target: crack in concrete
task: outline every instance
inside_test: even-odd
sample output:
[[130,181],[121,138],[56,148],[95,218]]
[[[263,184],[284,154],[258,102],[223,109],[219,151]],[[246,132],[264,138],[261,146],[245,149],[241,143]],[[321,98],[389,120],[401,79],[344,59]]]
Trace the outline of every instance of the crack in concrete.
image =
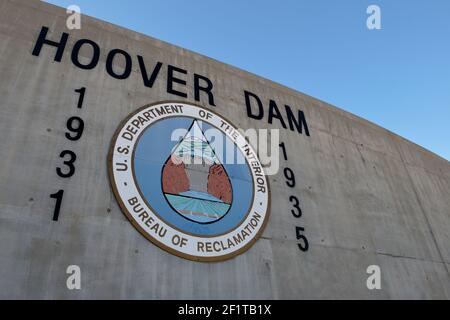
[[376,251],[375,253],[377,254],[386,256],[394,258],[398,258],[414,260],[425,262],[429,262],[433,263],[444,264],[449,263],[446,261],[442,262],[444,261],[429,260],[421,258],[416,257],[399,255]]

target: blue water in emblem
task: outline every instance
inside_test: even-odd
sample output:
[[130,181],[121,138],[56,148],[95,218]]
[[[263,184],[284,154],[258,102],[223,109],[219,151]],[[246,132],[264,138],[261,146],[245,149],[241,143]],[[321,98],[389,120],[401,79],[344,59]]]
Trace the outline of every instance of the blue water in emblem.
[[[203,194],[190,191],[186,194],[181,193],[171,198],[171,204],[180,202],[176,212],[165,199],[173,195],[164,194],[162,188],[162,169],[169,156],[179,141],[171,141],[171,137],[174,130],[180,128],[189,129],[193,119],[186,117],[174,117],[156,122],[143,133],[137,145],[133,165],[137,184],[146,201],[165,222],[183,231],[196,235],[212,236],[228,232],[239,225],[248,212],[252,201],[253,184],[250,169],[247,164],[223,164],[231,183],[233,200],[230,208],[227,203],[215,202],[219,200],[209,194]],[[219,214],[229,211],[221,220],[207,224],[201,224],[191,221],[180,215],[179,209],[196,212],[201,204],[209,207],[200,211]],[[223,144],[223,150],[215,150],[219,158],[223,159],[223,155],[231,150],[225,150],[226,147],[234,144],[229,141]],[[195,216],[197,221],[208,222],[212,218]],[[206,131],[213,126],[202,122],[202,130]],[[191,201],[181,199],[183,195],[190,197]],[[240,153],[235,145],[233,153]],[[224,141],[229,138],[223,135]],[[194,199],[202,199],[197,201]]]
[[172,206],[180,213],[188,219],[197,221],[203,223],[210,223],[223,217],[228,212],[230,205],[225,203],[219,199],[207,193],[192,191],[189,191],[178,194],[180,195],[165,194]]
[[200,199],[208,200],[218,202],[222,202],[221,200],[215,197],[210,194],[202,192],[194,191],[190,191],[192,190],[185,192],[179,194],[183,196],[190,197]]

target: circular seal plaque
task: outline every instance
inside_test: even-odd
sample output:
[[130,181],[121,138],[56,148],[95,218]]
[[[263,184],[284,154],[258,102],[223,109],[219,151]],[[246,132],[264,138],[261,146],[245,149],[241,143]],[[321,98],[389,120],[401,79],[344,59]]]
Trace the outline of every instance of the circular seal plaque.
[[137,230],[149,240],[161,248],[180,257],[197,261],[219,261],[231,258],[249,249],[257,240],[262,233],[269,217],[269,186],[261,164],[255,151],[240,132],[228,121],[214,112],[192,104],[177,102],[163,102],[146,106],[129,115],[121,124],[112,141],[108,158],[108,167],[111,185],[121,209]]

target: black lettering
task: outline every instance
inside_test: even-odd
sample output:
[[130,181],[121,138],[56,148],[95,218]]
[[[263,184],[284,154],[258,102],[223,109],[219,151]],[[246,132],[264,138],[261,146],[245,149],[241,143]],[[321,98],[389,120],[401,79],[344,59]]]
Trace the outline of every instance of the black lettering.
[[286,183],[290,188],[294,188],[296,184],[295,176],[293,170],[289,168],[288,167],[284,169],[284,175],[287,180],[286,179]]
[[[67,131],[65,135],[68,140],[74,141],[78,141],[81,137],[83,133],[84,129],[84,122],[81,118],[77,117],[71,117],[67,122],[67,129],[71,132],[75,134],[76,135],[72,135],[68,132]],[[73,125],[75,121],[76,125]]]
[[[258,120],[259,120],[263,119],[264,115],[264,111],[262,103],[258,96],[250,92],[244,90],[247,113],[248,117]],[[256,114],[255,115],[252,111],[252,106],[250,101],[250,97],[251,97],[255,100],[256,100],[258,107],[258,113]]]
[[55,56],[54,61],[59,62],[61,62],[66,45],[68,40],[69,34],[65,33],[62,34],[61,38],[59,43],[47,39],[46,37],[50,28],[43,26],[42,28],[39,36],[32,53],[35,56],[39,56],[42,48],[44,44],[56,47],[57,49]]
[[66,151],[61,152],[60,157],[62,158],[66,158],[64,157],[69,156],[69,160],[65,161],[64,160],[64,165],[66,165],[69,169],[68,173],[64,173],[60,167],[56,168],[56,171],[59,177],[64,178],[69,178],[73,176],[75,172],[75,168],[74,164],[77,158],[75,153],[69,150],[64,150]]
[[178,78],[174,77],[174,72],[177,72],[183,74],[187,74],[187,71],[170,65],[168,65],[167,89],[167,92],[171,94],[177,95],[181,97],[187,98],[188,96],[186,93],[178,91],[174,89],[173,88],[173,83],[177,83],[185,86],[187,83],[186,81]]
[[[100,53],[100,49],[98,45],[94,42],[90,40],[86,39],[81,39],[75,43],[74,47],[72,51],[72,56],[71,56],[73,64],[78,67],[82,69],[89,70],[94,69],[97,65],[99,61]],[[86,45],[84,44],[90,45],[93,49],[93,55],[91,60],[90,63],[86,64],[82,64],[79,60],[79,52],[83,45]]]
[[269,108],[269,112],[268,121],[271,125],[273,122],[273,118],[279,119],[281,123],[283,127],[283,128],[287,128],[285,123],[279,110],[277,105],[276,105],[275,101],[271,100],[270,99]]
[[[126,52],[122,50],[118,49],[115,49],[110,51],[107,57],[106,66],[107,73],[113,77],[117,79],[122,80],[126,79],[130,76],[132,69],[132,60],[130,55]],[[122,74],[119,74],[115,72],[113,66],[114,60],[117,54],[124,56],[125,60],[125,66],[124,70]]]
[[51,198],[56,200],[56,204],[54,209],[53,220],[54,221],[58,221],[61,207],[62,202],[64,193],[64,190],[59,190],[57,193],[50,195],[50,199]]
[[295,117],[291,108],[287,105],[285,105],[287,115],[289,123],[290,128],[293,132],[294,130],[294,124],[299,133],[302,134],[303,132],[302,128],[306,129],[305,130],[305,134],[310,137],[310,135],[307,123],[303,111],[299,110],[298,113],[298,121]]
[[[216,106],[214,102],[214,97],[212,92],[213,86],[212,82],[206,77],[196,74],[194,74],[194,83],[195,99],[196,101],[200,101],[200,91],[207,93],[209,101],[210,106]],[[206,87],[201,87],[200,84],[200,80],[202,80],[206,83]]]
[[157,77],[163,64],[161,62],[157,62],[157,63],[150,76],[150,78],[148,75],[144,60],[142,56],[138,55],[138,60],[143,80],[146,87],[152,88]]

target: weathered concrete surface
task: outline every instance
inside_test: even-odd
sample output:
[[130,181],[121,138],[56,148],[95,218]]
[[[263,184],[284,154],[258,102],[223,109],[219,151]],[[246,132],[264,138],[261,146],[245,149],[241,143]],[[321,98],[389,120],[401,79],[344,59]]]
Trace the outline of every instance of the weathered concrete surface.
[[[231,299],[235,298],[272,299],[334,298],[393,299],[450,299],[450,164],[437,156],[375,125],[327,104],[253,75],[196,54],[106,23],[84,17],[82,31],[67,31],[65,10],[33,0],[0,0],[0,289],[0,298],[76,299],[119,298]],[[286,188],[282,172],[270,178],[272,195],[271,218],[263,237],[248,252],[229,261],[213,264],[196,263],[176,257],[154,246],[138,233],[121,212],[111,192],[106,166],[109,143],[119,123],[132,111],[151,102],[181,98],[166,93],[166,73],[161,73],[152,89],[144,86],[135,60],[132,75],[127,81],[116,80],[107,75],[104,68],[107,51],[117,48],[123,49],[134,56],[141,54],[152,64],[161,61],[209,77],[215,85],[216,110],[240,128],[268,128],[267,121],[255,121],[246,116],[243,89],[256,93],[267,106],[269,99],[304,110],[312,137],[285,130],[279,132],[289,151],[289,165],[297,176],[296,190]],[[96,69],[84,72],[70,62],[70,53],[74,42],[82,38],[94,40],[102,47],[101,61]],[[42,26],[50,27],[49,37],[60,38],[62,32],[69,32],[70,38],[61,63],[53,62],[55,50],[46,46],[38,58],[31,53]],[[299,196],[304,214],[299,225],[304,226],[310,243],[309,252],[298,251],[289,197],[292,193]],[[70,179],[58,178],[54,169],[61,163],[60,152],[67,149],[74,150],[78,156],[76,174]],[[64,137],[66,121],[72,115],[82,116],[86,125],[84,135],[79,142],[69,142]],[[66,287],[66,267],[73,264],[80,265],[82,272],[82,291],[69,291]],[[369,291],[366,286],[366,268],[374,263],[382,269],[382,290]],[[51,222],[55,200],[48,197],[59,189],[65,189],[65,196],[59,222]],[[78,98],[72,91],[82,86],[88,87],[83,110],[74,108]],[[192,82],[188,82],[188,101],[192,101]],[[207,97],[202,95],[200,103],[209,109]],[[270,128],[282,128],[277,121]]]

